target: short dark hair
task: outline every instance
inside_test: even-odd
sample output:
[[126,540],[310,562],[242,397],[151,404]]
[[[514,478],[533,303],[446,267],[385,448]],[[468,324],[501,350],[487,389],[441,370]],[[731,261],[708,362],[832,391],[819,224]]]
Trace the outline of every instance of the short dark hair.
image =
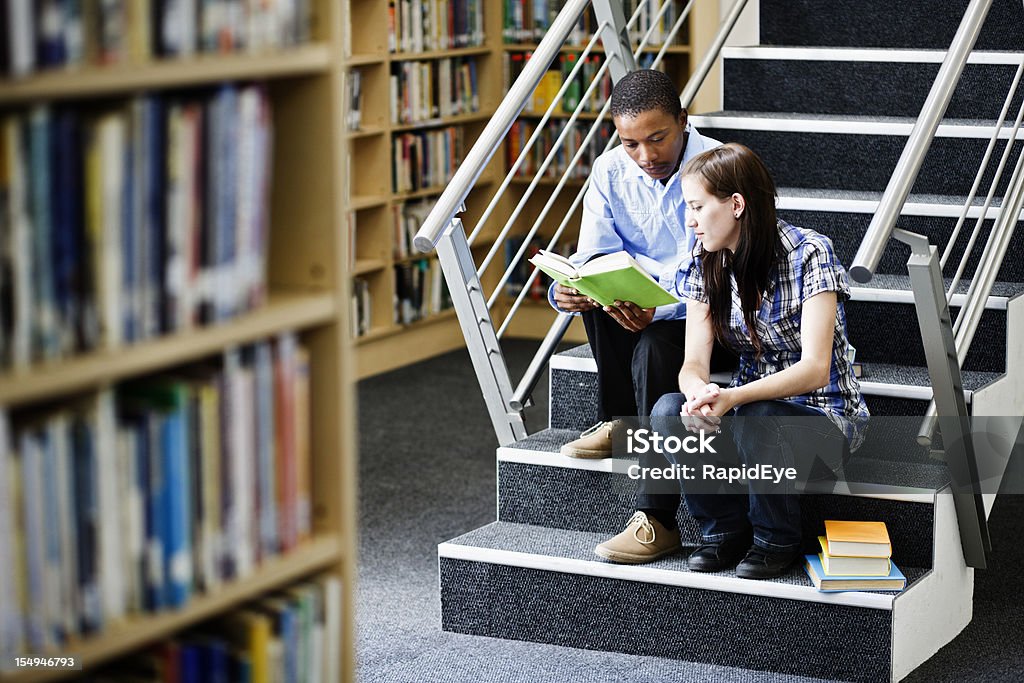
[[676,119],[682,111],[678,90],[669,76],[660,71],[649,69],[643,69],[628,73],[617,82],[611,94],[610,112],[613,118],[622,116],[633,118],[645,112],[655,109],[659,109]]

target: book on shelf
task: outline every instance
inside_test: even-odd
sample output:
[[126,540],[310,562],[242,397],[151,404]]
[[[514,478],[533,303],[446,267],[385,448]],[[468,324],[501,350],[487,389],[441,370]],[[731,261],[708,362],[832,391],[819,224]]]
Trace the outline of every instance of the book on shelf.
[[201,95],[157,95],[141,97],[93,113],[44,105],[0,117],[0,210],[6,217],[0,239],[0,367],[22,367],[103,347],[112,348],[207,323],[227,320],[265,302],[271,138],[270,104],[265,87],[224,85]]
[[558,99],[558,94],[562,84],[562,74],[555,67],[545,72],[533,93],[529,106],[531,111],[538,114],[544,114],[551,106],[553,114],[562,113],[562,101]]
[[[566,171],[569,164],[585,141],[590,127],[589,123],[576,121],[566,130],[569,121],[549,122],[540,132],[530,149],[525,147],[537,129],[537,122],[520,118],[513,122],[507,137],[507,162],[510,168],[522,156],[522,161],[516,171],[516,177],[531,177],[540,171],[550,154],[551,158],[544,170],[544,176],[550,178],[560,178]],[[604,150],[614,130],[613,124],[605,123],[600,126],[591,137],[568,177],[577,180],[587,179],[595,160]]]
[[572,264],[567,257],[541,250],[529,261],[562,285],[574,289],[605,306],[613,305],[615,301],[630,301],[643,308],[679,303],[679,299],[665,290],[625,251],[600,256],[578,267]]
[[251,2],[243,0],[89,0],[85,2],[60,0],[8,0],[0,6],[3,54],[0,63],[4,74],[22,78],[38,71],[98,65],[144,63],[155,58],[185,57],[198,53],[259,52],[304,44],[310,40],[311,0],[291,0],[287,2]]
[[[533,42],[541,40],[554,21],[564,4],[563,0],[503,0],[502,37],[505,43]],[[569,35],[568,42],[577,45],[583,43],[592,33],[597,24],[594,20],[593,9],[588,7]]]
[[480,106],[477,77],[477,59],[472,57],[458,57],[424,61],[403,61],[392,64],[392,72],[389,78],[389,89],[391,104],[391,123],[396,124],[420,123],[442,118],[478,112]]
[[824,592],[853,591],[902,591],[906,585],[906,578],[893,562],[890,567],[889,573],[884,576],[855,576],[851,575],[841,576],[829,575],[825,573],[820,556],[816,554],[807,554],[805,558],[804,568],[809,578],[818,590]]
[[889,557],[861,557],[833,556],[829,551],[827,540],[825,536],[819,536],[818,540],[822,550],[820,555],[825,574],[832,576],[854,575],[863,576],[885,576],[889,574],[891,562]]
[[309,358],[292,333],[224,353],[224,363],[199,363],[155,377],[143,378],[57,405],[3,414],[0,424],[0,490],[0,555],[10,559],[0,571],[0,595],[15,595],[0,608],[0,645],[6,653],[42,652],[66,645],[71,639],[100,632],[130,616],[183,607],[198,593],[214,591],[227,580],[244,577],[267,559],[294,548],[311,534],[311,473],[309,439]]
[[[502,29],[502,39],[506,43],[539,42],[550,27],[564,4],[564,0],[503,0]],[[649,33],[647,44],[653,46],[662,44],[671,37],[672,28],[679,17],[685,3],[679,0],[669,1],[669,6],[662,13],[660,0],[625,0],[624,5],[625,17],[629,18],[639,13],[629,33],[629,39],[634,46],[639,44],[640,39]],[[584,45],[598,27],[592,8],[588,7],[569,34],[568,43],[575,45]],[[675,43],[686,41],[685,31],[680,30],[672,37]]]
[[409,324],[452,307],[452,301],[439,262],[435,259],[422,259],[411,262],[394,265],[395,292],[394,323],[399,324]]
[[215,618],[201,622],[162,641],[149,645],[144,649],[101,666],[95,672],[97,680],[204,680],[264,683],[277,680],[318,681],[325,683],[340,683],[339,658],[338,649],[327,644],[341,642],[340,624],[341,618],[340,579],[331,575],[317,575],[258,599],[246,602]]
[[877,521],[855,521],[825,520],[825,525],[828,553],[834,557],[863,557],[886,558],[891,557],[892,551],[891,543],[885,523]]
[[[589,55],[583,62],[572,81],[564,94],[560,109],[568,113],[573,112],[582,100],[581,112],[593,113],[600,112],[611,93],[612,84],[609,73],[605,70],[599,82],[588,92],[592,83],[597,77],[604,59],[604,55]],[[538,115],[543,113],[550,102],[556,96],[562,85],[579,63],[580,55],[574,52],[559,55],[557,63],[552,65],[536,88],[532,97],[527,104],[526,111]],[[532,55],[531,51],[523,52],[503,52],[502,59],[505,93],[522,72]]]
[[358,69],[351,69],[348,73],[347,90],[348,88],[348,107],[346,117],[346,121],[347,129],[351,131],[357,131],[361,129],[362,115],[362,72]]
[[395,135],[392,140],[393,163],[392,168],[393,191],[397,193],[409,192],[441,186],[451,179],[462,159],[464,132],[462,127],[450,126],[445,128],[433,130],[408,132]]
[[355,278],[353,282],[351,298],[352,333],[354,337],[360,337],[366,335],[372,328],[372,298],[369,282],[363,278]]
[[416,251],[414,247],[414,238],[424,223],[435,203],[436,199],[422,199],[424,200],[411,201],[392,205],[392,219],[394,243],[393,255],[395,259],[403,259],[413,255]]
[[[511,235],[506,238],[505,245],[505,265],[506,271],[522,250],[522,255],[519,259],[516,267],[510,275],[506,283],[505,290],[506,295],[518,298],[524,287],[529,287],[524,297],[533,301],[547,301],[547,293],[552,280],[547,274],[539,270],[533,275],[534,270],[531,266],[529,259],[541,252],[544,241],[537,235],[523,248],[525,240],[525,235]],[[560,255],[564,257],[572,254],[575,249],[574,244],[561,244],[557,250]]]
[[[569,82],[562,99],[562,110],[568,113],[574,112],[581,102],[582,86],[582,68],[576,69],[578,56],[574,53],[559,55],[561,83]],[[571,73],[577,69],[576,74]]]
[[388,0],[388,47],[390,52],[416,52],[448,50],[482,45],[484,40],[484,15],[483,0]]

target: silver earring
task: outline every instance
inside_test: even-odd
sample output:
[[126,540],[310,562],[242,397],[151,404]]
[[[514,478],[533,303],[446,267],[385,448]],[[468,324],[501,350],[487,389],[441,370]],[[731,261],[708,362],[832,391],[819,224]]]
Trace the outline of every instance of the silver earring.
[[734,214],[736,219],[739,219],[740,217],[740,213],[735,213],[737,214]]

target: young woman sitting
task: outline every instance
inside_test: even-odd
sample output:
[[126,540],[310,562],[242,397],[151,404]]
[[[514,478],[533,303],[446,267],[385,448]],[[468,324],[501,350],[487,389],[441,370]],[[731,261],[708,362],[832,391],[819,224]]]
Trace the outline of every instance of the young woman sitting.
[[[776,219],[774,181],[757,154],[740,144],[726,144],[692,157],[680,173],[688,223],[698,239],[692,264],[678,275],[677,289],[688,305],[685,358],[679,377],[680,393],[663,395],[652,410],[652,425],[717,432],[715,460],[737,459],[738,466],[769,465],[781,471],[791,467],[804,482],[841,468],[845,457],[862,442],[869,415],[849,360],[844,301],[850,296],[846,274],[827,237]],[[703,542],[687,559],[691,571],[719,571],[735,566],[738,577],[771,578],[784,572],[801,554],[800,502],[792,481],[727,483],[724,492],[712,492],[705,470],[698,467],[683,485],[686,506],[701,528]],[[641,507],[623,533],[597,547],[596,553],[613,561],[646,562],[681,547],[675,519],[679,496],[650,496],[658,507]],[[740,357],[739,368],[727,389],[709,382],[710,353],[717,339]],[[685,463],[686,455],[671,458]]]

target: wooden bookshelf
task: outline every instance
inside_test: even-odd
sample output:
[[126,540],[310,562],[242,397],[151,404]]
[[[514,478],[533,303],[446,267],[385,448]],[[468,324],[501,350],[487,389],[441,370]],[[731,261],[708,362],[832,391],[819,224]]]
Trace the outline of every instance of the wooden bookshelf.
[[388,262],[384,259],[364,259],[356,262],[353,272],[356,275],[362,275],[386,268],[388,266]]
[[[238,607],[246,603],[318,572],[331,569],[344,549],[341,539],[335,536],[323,535],[299,546],[287,554],[269,559],[250,576],[218,588],[217,593],[196,597],[185,609],[132,618],[110,626],[101,637],[75,640],[60,649],[62,654],[77,656],[91,668],[109,662],[160,640],[170,634],[179,632]],[[12,683],[40,683],[59,680],[72,673],[42,671],[8,676],[3,679]]]
[[388,54],[389,61],[416,61],[475,56],[489,55],[492,48],[485,46],[474,47],[458,48],[447,50],[439,50],[415,52],[392,52]]
[[[522,52],[536,50],[537,43],[504,43],[503,50],[510,52]],[[673,44],[665,48],[665,54],[682,55],[691,54],[691,47],[688,45],[677,45]],[[569,53],[576,53],[585,51],[586,45],[564,45],[561,49],[562,52]],[[657,53],[662,50],[662,45],[652,45],[644,48],[643,53]],[[592,54],[604,54],[599,41],[592,51]]]
[[[272,113],[271,185],[267,188],[267,304],[220,324],[194,328],[114,349],[97,350],[53,362],[0,372],[0,410],[7,412],[16,431],[20,412],[40,404],[58,407],[127,380],[140,379],[187,363],[216,360],[228,349],[288,332],[295,333],[310,355],[310,425],[312,538],[286,553],[265,558],[249,576],[222,585],[210,594],[195,593],[181,609],[132,616],[107,626],[97,635],[74,640],[53,652],[30,652],[35,655],[79,654],[87,674],[102,666],[314,575],[329,573],[341,579],[341,642],[326,643],[329,653],[337,658],[342,682],[355,680],[355,583],[357,572],[357,465],[354,413],[357,366],[351,336],[349,242],[342,237],[348,211],[377,207],[376,197],[348,205],[349,137],[345,128],[346,39],[343,2],[311,0],[311,41],[304,46],[263,53],[221,54],[47,72],[18,79],[0,80],[0,116],[54,101],[89,112],[98,98],[107,106],[128,104],[137,94],[186,91],[227,82],[263,82]],[[83,672],[37,672],[22,674],[0,674],[0,681],[51,681],[78,678]],[[385,269],[391,264],[382,260],[372,267]],[[391,197],[383,195],[378,206],[386,206]]]
[[133,64],[63,70],[43,73],[22,79],[6,79],[0,82],[0,106],[48,101],[82,99],[118,95],[140,91],[190,87],[227,81],[286,78],[324,73],[330,68],[331,50],[329,45],[313,44],[274,53],[225,55],[221,56],[201,55],[185,59],[169,59],[146,64]]
[[227,322],[194,329],[122,347],[97,351],[66,360],[44,364],[0,375],[0,404],[9,408],[96,388],[134,377],[154,373],[192,361],[208,357],[227,347],[249,343],[290,330],[301,331],[312,327],[334,323],[337,316],[337,303],[332,292],[306,294],[275,293],[266,306]]
[[[461,128],[464,142],[461,157],[469,149],[500,102],[500,1],[483,0],[485,39],[482,45],[441,50],[391,51],[388,47],[388,0],[347,3],[352,35],[351,56],[345,59],[345,69],[359,71],[361,90],[360,130],[347,131],[351,151],[352,182],[348,185],[350,211],[354,212],[356,235],[349,240],[357,246],[355,276],[369,282],[372,315],[369,330],[353,340],[357,347],[358,377],[365,377],[447,351],[462,345],[462,335],[453,311],[445,310],[409,324],[394,321],[395,268],[437,255],[411,254],[396,258],[394,215],[405,203],[436,199],[446,187],[437,183],[410,191],[396,192],[392,186],[393,139],[400,134],[451,127]],[[410,123],[396,122],[391,109],[390,77],[406,63],[436,61],[449,58],[473,60],[477,70],[479,110],[450,116],[438,116]],[[487,204],[486,192],[478,192],[469,199],[465,218],[469,226]],[[482,177],[485,184],[493,181],[498,162]]]
[[475,112],[477,113],[464,114],[455,116],[434,118],[426,120],[409,123],[394,124],[391,129],[394,132],[403,132],[435,127],[456,126],[471,123],[487,122],[494,112]]

